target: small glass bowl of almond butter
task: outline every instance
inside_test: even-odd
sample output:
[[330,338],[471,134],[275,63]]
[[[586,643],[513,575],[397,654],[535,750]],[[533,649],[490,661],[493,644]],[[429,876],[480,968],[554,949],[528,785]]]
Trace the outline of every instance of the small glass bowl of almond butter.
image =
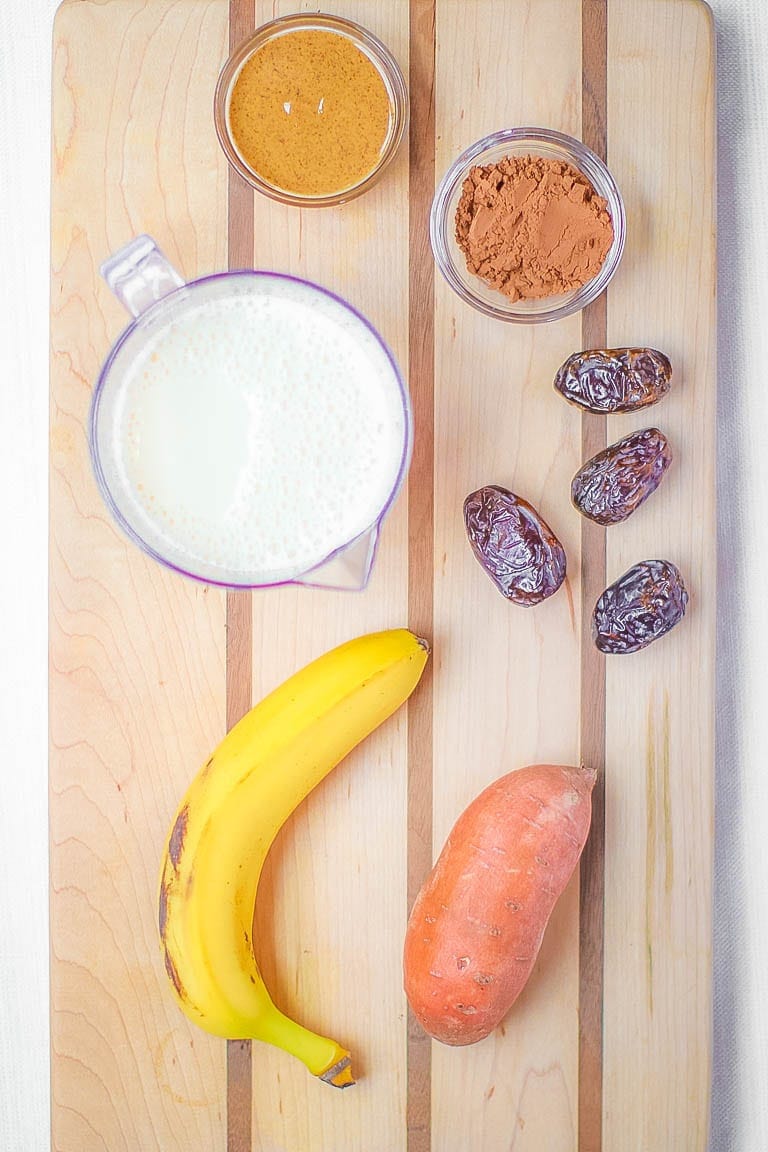
[[405,78],[391,50],[372,33],[356,23],[329,14],[297,13],[270,21],[237,46],[219,74],[214,100],[214,122],[219,141],[233,169],[259,192],[282,203],[303,207],[338,206],[372,188],[393,159],[405,135],[409,116],[409,98]]

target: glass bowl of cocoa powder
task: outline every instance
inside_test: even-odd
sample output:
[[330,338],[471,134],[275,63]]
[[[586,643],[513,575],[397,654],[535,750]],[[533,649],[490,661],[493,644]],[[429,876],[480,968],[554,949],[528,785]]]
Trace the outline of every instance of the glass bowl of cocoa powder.
[[448,169],[435,195],[430,216],[430,238],[436,263],[450,286],[463,300],[486,314],[508,322],[533,323],[552,321],[579,311],[605,290],[621,259],[625,241],[626,223],[623,201],[615,181],[601,159],[577,139],[543,128],[504,129],[481,139],[465,150]]

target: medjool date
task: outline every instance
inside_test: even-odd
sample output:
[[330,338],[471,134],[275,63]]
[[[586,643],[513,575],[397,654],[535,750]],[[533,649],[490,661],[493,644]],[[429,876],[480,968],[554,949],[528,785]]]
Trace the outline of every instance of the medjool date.
[[504,596],[515,603],[524,606],[535,606],[558,590],[566,575],[566,557],[562,545],[550,528],[530,504],[510,491],[500,486],[488,485],[470,494],[464,502],[464,518],[467,535],[476,558]]
[[673,563],[662,560],[648,560],[636,564],[605,590],[597,601],[593,614],[592,631],[594,642],[601,651],[614,654],[631,653],[643,648],[672,629],[684,616],[688,601],[688,595],[681,573]]
[[553,386],[569,402],[594,413],[616,413],[633,411],[655,403],[669,391],[672,368],[669,359],[661,352],[648,348],[620,348],[589,350],[571,355],[557,372]]
[[628,518],[658,487],[671,461],[671,454],[666,436],[656,428],[648,428],[629,435],[595,455],[574,476],[571,489],[572,501],[582,514],[603,525],[615,524]]

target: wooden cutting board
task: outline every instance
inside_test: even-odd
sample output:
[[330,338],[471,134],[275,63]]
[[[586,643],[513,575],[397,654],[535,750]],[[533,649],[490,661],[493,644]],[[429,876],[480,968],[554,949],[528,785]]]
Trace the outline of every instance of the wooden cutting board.
[[[714,59],[711,14],[698,0],[333,0],[331,10],[366,24],[390,46],[411,78],[412,137],[378,188],[342,209],[295,211],[256,197],[230,174],[213,132],[214,81],[231,45],[262,21],[309,4],[214,0],[64,0],[55,27],[53,149],[51,445],[51,860],[53,1147],[62,1152],[595,1152],[704,1152],[710,1075],[715,509]],[[302,274],[342,293],[377,324],[409,375],[418,429],[410,481],[386,526],[374,578],[364,595],[295,589],[228,595],[169,573],[138,552],[112,525],[90,474],[85,419],[99,366],[127,319],[96,273],[101,259],[146,230],[187,277],[252,264]],[[351,1046],[360,1083],[343,1095],[312,1079],[298,1062],[263,1045],[225,1045],[190,1026],[169,996],[155,932],[158,857],[169,820],[192,774],[242,710],[306,661],[354,634],[407,623],[434,641],[431,671],[411,705],[363,745],[310,798],[280,835],[263,881],[257,915],[261,965],[280,1007]],[[536,760],[575,763],[580,757],[601,769],[592,836],[580,872],[557,907],[530,983],[506,1023],[481,1045],[459,1050],[431,1044],[408,1018],[401,986],[401,947],[409,906],[451,824],[470,798],[498,774]],[[501,126],[539,124],[571,133],[604,153],[626,199],[627,252],[607,296],[583,314],[537,328],[504,325],[471,311],[436,277],[426,234],[433,185],[464,145]],[[499,597],[470,554],[460,517],[464,494],[489,481],[508,485],[536,504],[567,546],[568,585],[535,611],[518,610]],[[606,343],[659,346],[674,362],[674,388],[650,419],[583,417],[552,392],[554,370],[571,351]],[[675,560],[692,590],[686,621],[660,643],[633,657],[602,658],[588,640],[588,616],[599,590],[639,558]],[[657,495],[627,523],[605,531],[583,522],[568,502],[571,474],[596,447],[646,423],[658,423],[674,446],[674,466]]]

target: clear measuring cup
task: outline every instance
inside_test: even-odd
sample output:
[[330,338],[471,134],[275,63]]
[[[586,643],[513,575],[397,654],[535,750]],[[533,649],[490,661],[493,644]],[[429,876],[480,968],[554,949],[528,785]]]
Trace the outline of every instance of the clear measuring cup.
[[267,271],[224,272],[185,283],[149,236],[137,236],[100,267],[107,284],[134,317],[109,353],[93,394],[89,432],[93,468],[104,502],[123,531],[147,554],[176,571],[206,583],[241,589],[291,584],[342,589],[363,589],[371,573],[382,523],[401,487],[411,458],[412,418],[407,390],[391,351],[370,323],[343,299],[310,281]]

